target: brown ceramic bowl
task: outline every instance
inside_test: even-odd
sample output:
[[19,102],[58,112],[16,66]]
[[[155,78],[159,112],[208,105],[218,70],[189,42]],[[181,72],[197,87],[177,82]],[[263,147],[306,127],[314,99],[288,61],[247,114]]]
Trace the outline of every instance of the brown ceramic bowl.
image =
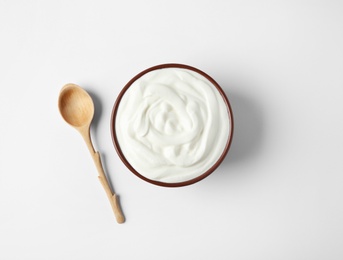
[[[147,69],[141,72],[134,77],[127,83],[118,96],[113,108],[112,113],[110,127],[113,142],[116,150],[119,156],[122,161],[130,171],[140,178],[146,181],[155,185],[166,187],[179,187],[188,185],[193,184],[203,179],[211,174],[221,163],[224,159],[230,147],[233,135],[233,116],[230,104],[224,92],[217,82],[208,75],[202,71],[196,68],[187,65],[179,64],[162,64]],[[118,108],[122,98],[125,93],[135,81],[141,77],[145,74],[154,70],[163,69],[165,68],[178,68],[190,70],[198,73],[206,78],[216,87],[223,99],[226,105],[229,118],[230,125],[228,138],[224,150],[218,160],[214,163],[212,167],[205,172],[198,176],[190,180],[175,183],[163,182],[150,179],[146,177],[141,174],[134,168],[131,165],[127,159],[124,155],[117,139],[116,132],[116,125],[115,125],[117,113]]]

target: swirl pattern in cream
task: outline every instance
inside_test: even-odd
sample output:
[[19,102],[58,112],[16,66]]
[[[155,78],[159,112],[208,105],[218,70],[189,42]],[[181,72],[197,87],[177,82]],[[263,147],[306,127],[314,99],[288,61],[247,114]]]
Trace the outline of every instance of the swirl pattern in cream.
[[127,90],[120,101],[115,122],[116,136],[121,149],[126,159],[137,172],[149,179],[161,182],[174,183],[188,181],[201,175],[213,166],[222,154],[229,138],[230,126],[228,109],[220,93],[210,81],[200,74],[194,71],[180,68],[166,68],[151,71],[136,80]]

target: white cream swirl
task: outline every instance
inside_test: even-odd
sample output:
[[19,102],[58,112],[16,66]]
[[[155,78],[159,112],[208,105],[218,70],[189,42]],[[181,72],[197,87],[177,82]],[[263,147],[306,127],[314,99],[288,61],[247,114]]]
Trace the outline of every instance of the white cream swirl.
[[230,126],[228,110],[222,96],[213,84],[202,75],[191,70],[178,68],[165,68],[151,71],[139,78],[127,89],[120,102],[115,121],[116,136],[122,152],[127,160],[137,172],[149,179],[161,182],[176,183],[190,180],[201,175],[213,166],[222,154],[229,138]]

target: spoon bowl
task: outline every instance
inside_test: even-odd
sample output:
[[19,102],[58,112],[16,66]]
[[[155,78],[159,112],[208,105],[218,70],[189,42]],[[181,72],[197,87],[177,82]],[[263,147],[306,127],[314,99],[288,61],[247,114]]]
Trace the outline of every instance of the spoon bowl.
[[87,92],[80,87],[74,84],[67,84],[62,88],[59,99],[59,109],[63,118],[66,122],[72,126],[77,127],[81,127],[86,125],[90,125],[94,115],[94,105],[92,99]]

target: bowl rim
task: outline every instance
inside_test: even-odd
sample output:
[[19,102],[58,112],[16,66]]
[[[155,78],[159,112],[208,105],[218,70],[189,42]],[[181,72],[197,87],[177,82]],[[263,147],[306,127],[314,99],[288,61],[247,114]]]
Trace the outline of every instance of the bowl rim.
[[[156,65],[142,71],[132,78],[124,87],[120,92],[114,104],[112,111],[110,125],[110,129],[113,143],[116,151],[119,157],[126,167],[139,178],[147,182],[158,186],[167,187],[178,187],[187,186],[198,182],[209,176],[222,163],[228,152],[232,142],[234,127],[233,115],[231,106],[229,101],[225,93],[218,83],[214,79],[204,72],[194,67],[188,65],[176,63],[166,63],[164,64]],[[171,183],[163,182],[150,179],[140,174],[128,161],[124,155],[120,147],[116,134],[116,128],[115,124],[118,108],[123,96],[129,88],[136,80],[144,75],[149,72],[160,69],[164,69],[167,68],[178,68],[190,70],[198,73],[203,76],[213,84],[219,92],[222,97],[227,108],[229,119],[229,123],[230,125],[228,138],[224,149],[221,155],[218,159],[207,171],[200,175],[192,179],[185,181],[181,182]]]

